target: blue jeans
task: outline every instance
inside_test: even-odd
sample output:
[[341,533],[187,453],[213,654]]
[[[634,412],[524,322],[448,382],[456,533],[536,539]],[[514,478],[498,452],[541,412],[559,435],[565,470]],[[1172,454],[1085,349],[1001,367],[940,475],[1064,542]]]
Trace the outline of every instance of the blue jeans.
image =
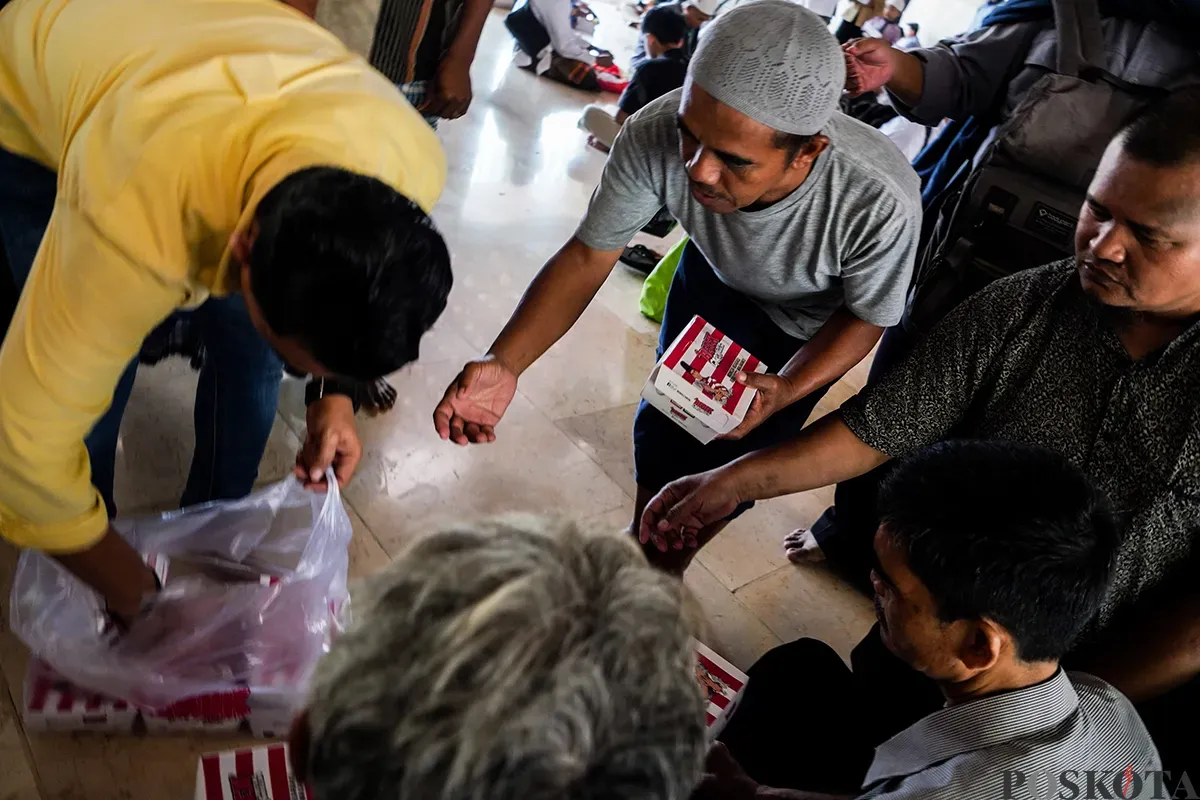
[[[242,497],[252,490],[275,416],[283,362],[255,330],[240,296],[210,299],[195,310],[176,312],[172,319],[186,318],[198,331],[207,352],[200,374],[194,409],[196,445],[181,505]],[[18,293],[27,279],[55,206],[56,174],[34,162],[0,149],[0,236]],[[113,491],[115,460],[121,420],[136,377],[137,359],[132,361],[115,386],[110,408],[95,424],[86,440],[92,471],[92,481],[105,502],[110,517],[116,513]]]

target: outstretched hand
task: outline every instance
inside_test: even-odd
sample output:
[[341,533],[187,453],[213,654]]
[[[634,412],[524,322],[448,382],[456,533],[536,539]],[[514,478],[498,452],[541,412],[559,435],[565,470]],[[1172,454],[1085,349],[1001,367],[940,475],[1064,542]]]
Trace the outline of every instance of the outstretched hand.
[[726,473],[719,469],[682,478],[667,485],[647,505],[640,520],[639,539],[643,545],[652,543],[661,552],[697,547],[697,532],[730,516],[742,500]]
[[494,356],[489,355],[467,363],[455,380],[451,382],[433,414],[435,428],[442,440],[450,440],[462,446],[495,442],[495,429],[515,395],[518,375]]
[[871,38],[853,39],[842,46],[846,69],[845,89],[848,94],[855,96],[876,91],[886,84],[892,78],[895,68],[893,53],[897,52],[886,40]]

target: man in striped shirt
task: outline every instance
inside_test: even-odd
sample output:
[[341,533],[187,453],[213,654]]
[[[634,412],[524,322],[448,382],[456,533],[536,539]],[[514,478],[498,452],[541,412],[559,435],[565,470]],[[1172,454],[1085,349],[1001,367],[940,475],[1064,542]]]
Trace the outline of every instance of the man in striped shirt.
[[[815,799],[814,791],[861,798],[973,800],[1045,797],[1151,797],[1161,766],[1157,751],[1130,701],[1108,683],[1087,674],[1064,672],[1058,663],[1100,606],[1122,537],[1104,499],[1063,455],[1022,444],[960,440],[933,445],[899,465],[881,491],[882,522],[875,537],[874,602],[884,644],[898,657],[936,682],[945,705],[881,744],[872,754],[872,735],[881,709],[867,701],[866,677],[851,672],[831,648],[808,638],[772,650],[750,669],[745,696],[721,737],[724,744],[710,755],[706,780],[692,800]],[[796,692],[797,679],[822,672],[820,693]],[[808,721],[818,726],[812,736],[797,728]],[[1047,772],[1057,784],[1045,795]],[[1072,796],[1070,782],[1083,790]]]

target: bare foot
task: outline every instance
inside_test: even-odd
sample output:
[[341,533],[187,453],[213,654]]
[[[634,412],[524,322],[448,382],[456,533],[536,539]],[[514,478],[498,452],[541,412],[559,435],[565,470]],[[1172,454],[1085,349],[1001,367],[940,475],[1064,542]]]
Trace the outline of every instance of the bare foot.
[[794,563],[816,563],[824,560],[825,556],[811,530],[807,529],[797,529],[787,535],[783,541],[785,551],[788,559]]

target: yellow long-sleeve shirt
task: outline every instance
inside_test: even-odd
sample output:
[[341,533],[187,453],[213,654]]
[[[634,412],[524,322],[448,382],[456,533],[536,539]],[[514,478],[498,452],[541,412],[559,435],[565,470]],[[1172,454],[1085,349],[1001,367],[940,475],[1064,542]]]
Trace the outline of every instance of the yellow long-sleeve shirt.
[[0,12],[0,147],[56,169],[59,187],[53,216],[0,353],[0,533],[19,545],[59,552],[85,549],[106,530],[106,508],[92,485],[84,436],[108,407],[119,377],[153,327],[175,310],[227,292],[231,287],[229,239],[248,225],[260,198],[286,175],[310,165],[333,165],[380,178],[428,210],[439,196],[445,177],[444,157],[432,131],[390,83],[317,25],[275,0],[14,0]]

